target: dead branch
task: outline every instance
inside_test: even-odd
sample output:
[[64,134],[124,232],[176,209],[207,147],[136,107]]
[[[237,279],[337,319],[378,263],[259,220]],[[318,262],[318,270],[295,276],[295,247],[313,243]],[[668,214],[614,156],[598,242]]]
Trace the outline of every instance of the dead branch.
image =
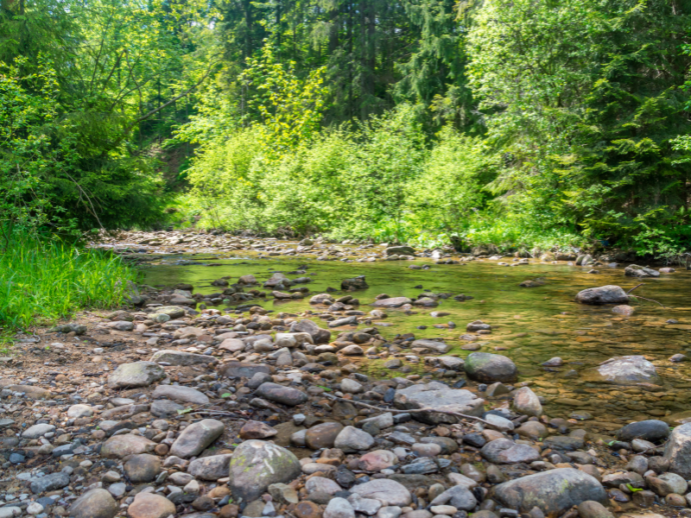
[[641,283],[639,284],[627,291],[627,295],[629,294],[636,289],[645,284],[643,283]]
[[454,417],[479,421],[489,426],[493,426],[492,424],[481,418],[456,412],[431,408],[409,409],[404,410],[396,409],[386,409],[364,403],[335,396],[328,394],[322,394],[331,399],[350,403],[383,412],[402,413],[410,413],[433,412],[449,415]]
[[658,304],[662,307],[664,308],[668,308],[668,307],[661,303],[653,299],[650,299],[634,295],[631,295],[631,297],[635,298],[652,302]]

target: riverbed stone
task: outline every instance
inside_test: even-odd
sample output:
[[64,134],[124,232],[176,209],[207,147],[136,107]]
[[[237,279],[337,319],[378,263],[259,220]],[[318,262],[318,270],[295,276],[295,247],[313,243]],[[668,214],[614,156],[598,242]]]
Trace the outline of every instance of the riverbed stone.
[[395,297],[391,298],[387,298],[375,300],[372,305],[378,307],[382,307],[395,308],[400,307],[407,304],[411,304],[412,300],[406,297]]
[[246,502],[253,501],[264,493],[270,484],[289,483],[301,474],[301,465],[293,453],[286,449],[269,442],[254,440],[250,440],[241,443],[233,453],[229,468],[229,485],[234,498],[241,498]]
[[536,450],[525,444],[518,444],[508,439],[498,439],[485,444],[479,453],[489,461],[498,464],[510,464],[522,462],[529,463],[535,461],[540,460],[540,455]]
[[466,359],[464,366],[465,371],[468,377],[473,380],[488,383],[499,381],[504,382],[512,382],[516,380],[518,372],[515,364],[506,356],[488,353],[478,352],[472,352]]
[[[397,408],[404,409],[411,409],[432,408],[460,413],[479,417],[483,414],[485,401],[466,389],[453,389],[442,383],[434,381],[426,384],[417,384],[396,391],[394,398],[394,403]],[[458,418],[453,416],[434,412],[417,412],[413,414],[414,418],[429,424],[452,423],[458,422]]]
[[397,506],[401,507],[409,505],[412,499],[410,491],[400,483],[390,479],[374,479],[374,480],[353,486],[349,491],[364,498],[379,500],[384,506]]
[[109,376],[108,381],[109,386],[116,388],[132,388],[148,386],[157,381],[164,379],[166,375],[162,367],[153,362],[141,361],[138,362],[122,364]]
[[187,469],[188,473],[198,479],[212,481],[229,476],[229,465],[232,458],[232,454],[221,454],[197,458],[191,461]]
[[153,416],[161,418],[165,418],[178,415],[178,410],[184,410],[185,407],[173,401],[165,399],[160,400],[156,400],[151,404],[150,411]]
[[181,402],[204,405],[209,404],[210,400],[205,394],[193,388],[179,385],[158,385],[153,393],[153,398],[162,398]]
[[131,518],[166,518],[171,515],[175,515],[175,505],[169,500],[163,496],[151,493],[141,492],[135,496],[133,501],[127,509],[128,516]]
[[593,305],[616,304],[626,304],[629,302],[629,298],[625,291],[621,287],[614,285],[609,285],[601,287],[591,288],[583,290],[576,295],[576,301],[583,304]]
[[270,374],[271,370],[269,366],[264,364],[258,364],[246,362],[231,361],[223,364],[219,369],[219,371],[223,376],[231,378],[246,378],[251,379],[258,371],[266,374]]
[[75,419],[85,417],[89,417],[93,416],[94,412],[93,408],[89,405],[85,404],[76,404],[69,407],[67,412],[67,416]]
[[48,433],[53,432],[56,428],[55,426],[50,424],[45,423],[35,424],[36,425],[31,426],[22,433],[22,437],[26,439],[36,439],[43,436]]
[[435,506],[448,504],[460,510],[471,511],[476,507],[477,501],[471,490],[467,486],[461,485],[456,485],[446,490],[431,501],[431,505]]
[[51,491],[64,488],[70,484],[70,478],[68,474],[64,472],[57,472],[59,473],[54,473],[33,479],[30,485],[31,491],[35,494],[39,494],[47,491]]
[[422,339],[414,340],[410,345],[411,348],[420,348],[429,350],[433,351],[437,353],[444,354],[450,350],[451,346],[443,342],[434,340]]
[[204,419],[204,420],[191,424],[184,429],[171,447],[170,454],[183,458],[187,458],[198,455],[218,438],[222,435],[225,429],[225,425],[220,421],[213,419]]
[[387,450],[374,450],[376,451],[369,452],[360,457],[359,461],[365,471],[380,471],[383,469],[387,469],[399,463],[398,457],[391,451]]
[[571,468],[559,468],[508,481],[494,487],[492,493],[494,498],[507,507],[527,513],[536,506],[546,514],[552,513],[559,514],[585,501],[606,502],[606,492],[598,480],[582,471]]
[[655,277],[660,277],[660,272],[651,268],[650,268],[633,264],[625,267],[625,276],[630,277],[644,278]]
[[351,504],[346,499],[339,497],[330,499],[327,506],[324,511],[323,518],[355,518],[355,512]]
[[314,344],[328,343],[330,339],[331,335],[330,331],[321,328],[314,322],[308,319],[304,319],[298,322],[294,322],[291,326],[290,331],[293,333],[308,333],[312,338]]
[[312,449],[329,448],[334,446],[336,438],[344,428],[342,424],[334,422],[328,422],[313,426],[306,431],[305,438],[307,446]]
[[292,387],[286,386],[271,382],[266,382],[259,386],[255,393],[257,396],[276,402],[281,403],[287,406],[295,406],[305,403],[308,399],[308,395],[304,392]]
[[147,454],[137,454],[139,455],[134,455],[128,459],[124,466],[125,472],[131,481],[135,483],[145,482],[149,482],[154,480],[161,470],[161,460],[158,456]]
[[334,442],[334,447],[338,448],[348,453],[367,450],[372,447],[375,441],[374,437],[365,431],[359,429],[352,426],[345,426],[338,434]]
[[637,438],[642,439],[656,443],[666,440],[671,433],[669,425],[663,421],[657,420],[645,420],[628,424],[616,432],[617,438],[622,441],[629,442]]
[[173,350],[163,350],[155,352],[150,361],[153,362],[161,362],[175,366],[209,365],[215,364],[218,360],[212,356]]
[[528,387],[522,387],[516,391],[514,395],[514,408],[520,413],[526,415],[539,417],[543,411],[540,401],[536,394]]
[[157,444],[142,436],[130,434],[123,435],[116,435],[108,439],[103,445],[101,449],[101,456],[108,458],[123,458],[132,455],[136,455],[151,452]]
[[589,370],[583,377],[584,380],[592,382],[608,383],[618,385],[631,385],[643,382],[657,384],[661,383],[661,380],[654,365],[644,357],[639,355],[614,357],[601,363],[599,367]]
[[677,427],[673,430],[665,447],[664,459],[669,465],[668,470],[682,476],[686,479],[691,479],[691,423],[686,423]]
[[113,518],[119,513],[119,507],[114,499],[106,489],[96,488],[88,491],[74,501],[69,510],[69,516],[75,518]]

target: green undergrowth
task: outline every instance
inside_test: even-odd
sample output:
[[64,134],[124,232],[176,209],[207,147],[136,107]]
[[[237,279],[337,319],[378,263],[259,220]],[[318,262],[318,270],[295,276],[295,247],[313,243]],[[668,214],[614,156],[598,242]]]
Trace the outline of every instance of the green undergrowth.
[[19,330],[26,330],[36,325],[45,325],[70,316],[77,311],[88,308],[107,308],[117,306],[123,302],[127,294],[129,282],[136,279],[135,271],[123,263],[119,257],[104,251],[85,249],[74,244],[51,239],[38,238],[28,235],[12,235],[0,249],[0,328],[5,334]]

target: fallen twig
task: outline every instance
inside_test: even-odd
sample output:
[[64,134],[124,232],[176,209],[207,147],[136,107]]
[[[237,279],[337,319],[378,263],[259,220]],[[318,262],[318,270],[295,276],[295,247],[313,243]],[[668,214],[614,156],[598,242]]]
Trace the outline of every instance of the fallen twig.
[[641,283],[639,284],[627,291],[627,295],[629,294],[636,289],[645,284],[643,283]]
[[227,417],[235,419],[247,421],[249,419],[230,412],[211,410],[202,410],[200,411],[196,411],[183,414],[180,417],[184,415],[210,415],[222,417]]
[[630,296],[639,299],[648,301],[653,302],[660,305],[660,306],[664,308],[668,308],[668,307],[661,303],[655,300],[633,295]]
[[357,401],[347,399],[328,394],[321,394],[331,399],[340,401],[347,402],[383,412],[402,413],[411,413],[434,412],[461,418],[475,420],[483,423],[492,427],[492,424],[481,418],[456,412],[431,408],[409,409],[402,410],[400,409],[386,409]]

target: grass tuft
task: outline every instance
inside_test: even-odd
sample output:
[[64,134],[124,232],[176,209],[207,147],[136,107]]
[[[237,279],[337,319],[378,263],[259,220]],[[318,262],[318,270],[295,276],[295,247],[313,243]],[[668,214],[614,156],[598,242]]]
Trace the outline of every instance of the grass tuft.
[[62,318],[67,318],[77,311],[87,308],[111,308],[122,303],[128,291],[128,281],[134,281],[136,277],[135,271],[123,263],[121,259],[113,254],[105,251],[85,249],[65,242],[36,238],[32,236],[21,235],[13,237],[0,252],[0,324],[5,331],[26,330],[33,326],[50,324]]

